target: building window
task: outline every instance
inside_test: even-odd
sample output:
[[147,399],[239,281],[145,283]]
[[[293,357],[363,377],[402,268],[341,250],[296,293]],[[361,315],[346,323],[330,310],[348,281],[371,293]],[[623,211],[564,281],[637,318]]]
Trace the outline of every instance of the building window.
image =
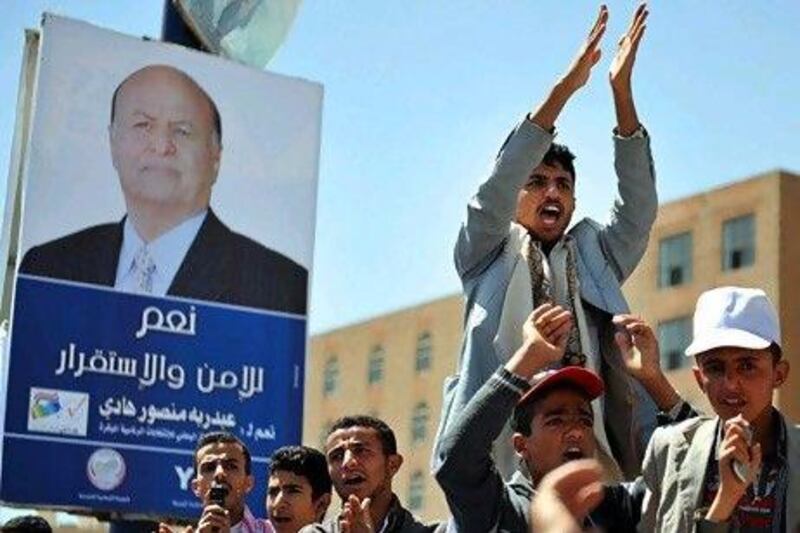
[[692,237],[691,233],[688,232],[666,238],[661,240],[659,250],[659,287],[670,287],[682,285],[691,282],[692,276]]
[[337,356],[333,355],[327,359],[324,368],[324,373],[323,396],[329,396],[336,392],[339,386],[339,365]]
[[426,332],[420,334],[417,340],[415,366],[415,370],[418,374],[431,368],[432,348],[432,341],[430,333]]
[[426,402],[419,402],[414,409],[412,419],[412,444],[418,444],[425,441],[427,437],[427,428],[430,415],[429,414],[429,408]]
[[409,482],[408,505],[409,510],[416,512],[418,512],[423,508],[424,504],[425,476],[423,472],[417,469],[412,475]]
[[722,235],[723,241],[723,247],[722,266],[723,270],[733,270],[749,266],[753,264],[755,260],[755,230],[754,215],[747,215],[729,220],[724,222]]
[[370,352],[368,362],[368,382],[370,385],[381,382],[384,374],[385,356],[382,346],[376,344]]
[[692,323],[690,317],[681,317],[676,319],[659,323],[658,328],[658,337],[661,354],[661,360],[662,368],[669,370],[680,368],[686,365],[689,359],[685,355],[685,349],[690,345],[692,334]]

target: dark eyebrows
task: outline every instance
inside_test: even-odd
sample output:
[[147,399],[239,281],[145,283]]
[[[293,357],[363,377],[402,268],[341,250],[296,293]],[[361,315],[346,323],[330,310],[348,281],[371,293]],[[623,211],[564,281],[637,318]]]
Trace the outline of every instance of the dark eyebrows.
[[279,481],[275,483],[268,483],[268,489],[270,492],[279,490],[284,489],[294,489],[302,491],[303,486],[299,483],[293,482],[289,482],[281,484]]
[[342,453],[344,451],[344,447],[343,443],[338,445],[331,448],[326,452],[326,456],[330,457],[338,453]]
[[[540,413],[544,417],[556,416],[568,414],[572,411],[568,408],[563,406],[559,406],[545,412]],[[585,406],[581,405],[578,409],[578,414],[586,416],[593,416],[593,411],[591,406]]]
[[733,355],[732,357],[723,357],[714,354],[701,357],[698,364],[705,369],[706,366],[719,365],[725,366],[726,361],[730,361],[731,364],[737,364],[744,361],[751,362],[757,362],[766,359],[772,355],[766,354],[762,357],[762,354],[758,353],[753,353],[749,351],[744,351]]

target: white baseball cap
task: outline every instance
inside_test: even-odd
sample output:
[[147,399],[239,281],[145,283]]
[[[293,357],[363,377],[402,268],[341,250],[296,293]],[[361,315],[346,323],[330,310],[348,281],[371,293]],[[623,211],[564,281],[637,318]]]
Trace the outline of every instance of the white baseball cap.
[[697,301],[693,322],[693,341],[685,351],[686,356],[693,356],[719,347],[736,347],[750,349],[766,349],[773,343],[781,346],[780,324],[774,307],[765,293],[759,289],[735,287],[720,287],[703,292]]

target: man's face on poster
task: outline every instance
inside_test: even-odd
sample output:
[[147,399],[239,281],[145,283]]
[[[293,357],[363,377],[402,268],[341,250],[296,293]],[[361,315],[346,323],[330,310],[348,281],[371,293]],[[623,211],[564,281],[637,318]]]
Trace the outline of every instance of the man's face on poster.
[[190,78],[167,66],[151,66],[136,72],[121,85],[117,93],[110,133],[111,154],[114,166],[118,173],[129,211],[134,207],[144,207],[152,209],[168,209],[188,216],[207,207],[220,164],[221,144],[214,125],[214,112],[209,98]]

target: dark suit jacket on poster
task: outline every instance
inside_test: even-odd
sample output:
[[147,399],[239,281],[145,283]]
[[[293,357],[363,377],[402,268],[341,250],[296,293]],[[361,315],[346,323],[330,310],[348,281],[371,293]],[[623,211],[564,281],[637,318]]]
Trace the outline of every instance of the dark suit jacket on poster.
[[[306,315],[307,293],[307,270],[288,258],[242,235],[231,231],[210,209],[166,294],[298,314]],[[123,235],[123,222],[94,226],[30,249],[24,256],[19,273],[107,286],[114,286]]]

